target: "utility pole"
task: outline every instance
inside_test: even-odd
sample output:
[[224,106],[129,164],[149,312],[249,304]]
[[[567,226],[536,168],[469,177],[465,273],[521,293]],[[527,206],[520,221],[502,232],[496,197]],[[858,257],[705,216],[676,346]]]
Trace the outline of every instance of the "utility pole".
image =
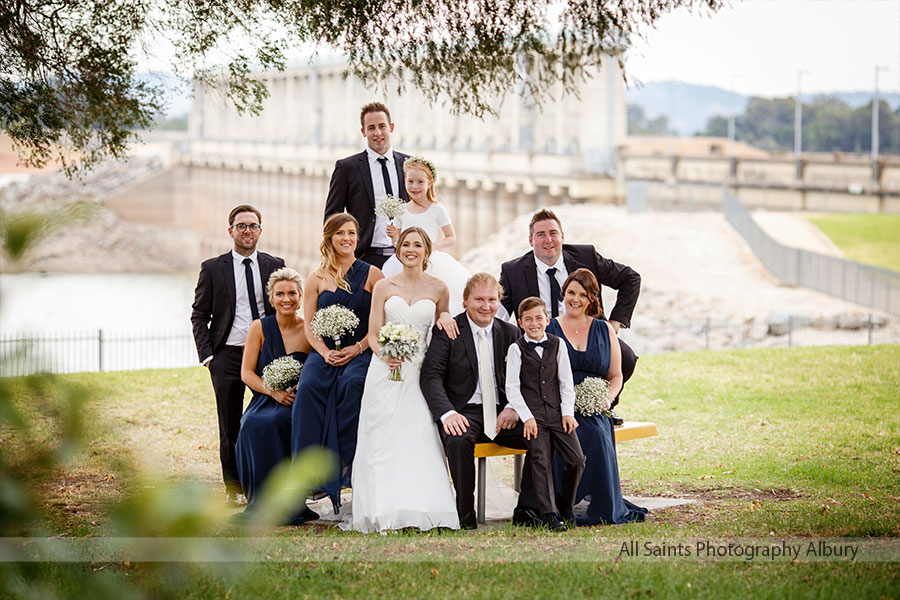
[[[734,153],[735,131],[735,123],[736,115],[733,105],[731,111],[730,111],[727,125],[728,149],[729,177],[734,180],[736,174],[736,162]],[[731,80],[730,92],[735,95],[735,75],[732,73]]]
[[880,106],[879,91],[879,72],[883,70],[887,71],[888,67],[881,65],[875,65],[874,70],[874,91],[872,107],[872,118],[871,149],[872,175],[873,181],[877,183],[879,181],[878,164],[879,142],[879,110]]
[[797,94],[795,100],[795,115],[794,138],[794,148],[796,167],[796,178],[801,181],[803,175],[802,168],[802,96],[801,87],[803,74],[808,73],[807,71],[797,69]]

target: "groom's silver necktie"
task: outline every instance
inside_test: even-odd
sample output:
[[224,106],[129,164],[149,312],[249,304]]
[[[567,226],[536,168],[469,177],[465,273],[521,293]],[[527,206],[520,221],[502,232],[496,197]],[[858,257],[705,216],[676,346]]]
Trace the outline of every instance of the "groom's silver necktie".
[[491,352],[487,337],[486,329],[479,329],[478,333],[479,353],[479,374],[482,397],[484,432],[489,439],[495,439],[496,433],[497,411]]

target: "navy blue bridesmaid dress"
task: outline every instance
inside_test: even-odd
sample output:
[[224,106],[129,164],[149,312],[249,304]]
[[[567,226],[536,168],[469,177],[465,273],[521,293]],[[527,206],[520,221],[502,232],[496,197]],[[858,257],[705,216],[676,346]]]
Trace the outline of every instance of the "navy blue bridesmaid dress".
[[[241,425],[236,447],[236,453],[240,483],[248,500],[247,511],[252,510],[258,500],[259,492],[272,469],[279,463],[291,457],[291,407],[280,404],[268,395],[256,392],[241,419]],[[261,378],[264,367],[276,359],[287,355],[275,314],[261,319],[264,340],[257,363],[256,372]],[[307,354],[299,351],[291,353],[292,357],[302,363],[306,360]]]
[[[617,524],[644,520],[647,510],[628,501],[622,496],[616,452],[613,422],[603,414],[586,417],[576,411],[575,416],[579,426],[576,430],[586,461],[582,478],[577,491],[575,516],[577,525]],[[585,351],[576,351],[566,338],[556,319],[552,319],[546,332],[561,337],[566,343],[573,372],[574,384],[578,384],[588,377],[606,378],[611,356],[609,330],[604,321],[595,318],[591,324]],[[584,500],[588,501],[586,511],[577,505]]]
[[[355,455],[360,407],[364,384],[372,353],[368,349],[343,366],[337,367],[326,364],[322,356],[313,350],[308,358],[300,377],[293,409],[292,451],[294,455],[311,446],[328,448],[339,460],[340,470],[336,477],[321,488],[330,498],[337,513],[340,505],[340,489],[350,485],[351,467]],[[365,288],[370,265],[357,259],[344,276],[350,287],[350,293],[338,287],[335,291],[322,291],[318,297],[317,310],[335,304],[344,305],[358,316],[360,323],[354,331],[341,337],[342,347],[349,347],[366,337],[372,296]],[[335,347],[332,339],[324,338],[329,348]]]

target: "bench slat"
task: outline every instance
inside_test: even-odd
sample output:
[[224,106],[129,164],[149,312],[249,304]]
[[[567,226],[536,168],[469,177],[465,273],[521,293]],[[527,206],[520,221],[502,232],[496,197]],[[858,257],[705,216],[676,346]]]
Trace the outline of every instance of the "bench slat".
[[[630,440],[658,436],[657,424],[649,422],[636,422],[626,421],[623,426],[615,428],[616,443]],[[479,443],[475,445],[474,458],[481,458],[525,454],[527,450],[521,449],[513,449],[494,443]]]

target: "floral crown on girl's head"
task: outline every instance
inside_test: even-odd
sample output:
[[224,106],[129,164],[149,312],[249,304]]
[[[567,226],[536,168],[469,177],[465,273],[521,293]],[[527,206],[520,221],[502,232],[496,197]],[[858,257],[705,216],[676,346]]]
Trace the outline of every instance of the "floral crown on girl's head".
[[422,156],[417,155],[415,156],[411,156],[404,161],[404,171],[408,165],[415,163],[419,163],[425,165],[430,170],[433,183],[436,183],[437,179],[437,171],[435,165],[429,160]]

